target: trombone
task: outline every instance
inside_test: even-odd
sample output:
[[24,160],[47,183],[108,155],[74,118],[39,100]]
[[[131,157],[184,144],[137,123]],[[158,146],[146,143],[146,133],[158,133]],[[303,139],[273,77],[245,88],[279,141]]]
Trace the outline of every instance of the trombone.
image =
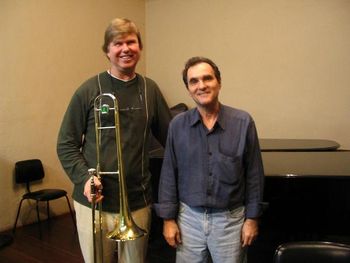
[[[96,191],[94,183],[94,177],[96,176],[99,181],[103,175],[110,174],[118,175],[119,185],[119,217],[114,229],[107,233],[106,237],[117,242],[119,248],[119,242],[131,241],[141,237],[147,234],[146,231],[137,226],[132,217],[129,206],[127,192],[122,155],[120,126],[119,113],[119,108],[117,99],[113,94],[107,93],[103,93],[96,97],[94,101],[95,132],[96,134],[96,152],[97,162],[96,169],[89,169],[89,173],[91,177],[92,216],[93,238],[93,244],[94,262],[97,262],[97,244],[99,243],[99,250],[102,263],[103,261],[102,226],[102,203],[96,203]],[[101,171],[101,159],[100,161],[102,131],[110,129],[115,130],[115,140],[117,160],[115,171]],[[109,114],[113,114],[114,124],[111,126],[103,126],[101,121],[111,115]],[[96,217],[95,214],[97,208],[99,212],[98,221],[99,232],[100,236],[97,237]],[[118,257],[121,255],[118,252]]]

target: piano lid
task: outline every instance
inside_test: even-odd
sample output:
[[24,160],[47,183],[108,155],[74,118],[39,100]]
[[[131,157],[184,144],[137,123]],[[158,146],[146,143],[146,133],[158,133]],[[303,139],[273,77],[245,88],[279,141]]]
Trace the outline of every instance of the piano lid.
[[290,178],[301,177],[349,177],[350,180],[350,151],[321,151],[317,152],[262,152],[265,175],[267,176],[286,177]]

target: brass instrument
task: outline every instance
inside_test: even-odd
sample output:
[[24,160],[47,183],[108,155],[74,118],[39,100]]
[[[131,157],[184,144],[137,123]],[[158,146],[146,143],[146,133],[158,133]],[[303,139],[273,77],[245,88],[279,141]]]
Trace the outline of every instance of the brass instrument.
[[[92,195],[91,196],[93,201],[92,203],[93,233],[94,259],[96,263],[96,240],[97,242],[96,234],[95,207],[98,205],[99,213],[99,226],[100,230],[99,233],[102,233],[102,209],[100,204],[95,204],[96,192],[94,188],[94,175],[101,181],[101,176],[108,174],[115,174],[118,176],[119,184],[119,200],[120,206],[119,215],[119,219],[114,229],[106,235],[106,237],[115,241],[131,241],[146,235],[146,231],[137,226],[131,215],[128,200],[123,163],[121,144],[120,124],[119,115],[119,109],[118,102],[115,96],[109,93],[105,93],[96,97],[94,103],[95,130],[96,134],[96,147],[97,165],[96,169],[90,169]],[[107,129],[114,129],[115,133],[117,162],[116,165],[116,171],[101,171],[101,159],[100,161],[102,131]],[[114,112],[114,125],[110,126],[103,126],[102,123],[103,118],[109,116],[107,115]],[[103,257],[102,236],[99,241],[100,243],[100,248],[101,262],[103,262]]]
[[[94,168],[92,168],[88,170],[88,171],[90,178],[90,193],[92,200],[91,204],[92,214],[92,219],[93,241],[93,252],[94,262],[96,263],[97,261],[97,245],[95,244],[100,244],[99,248],[100,256],[100,262],[103,262],[103,258],[102,227],[102,206],[100,203],[96,203],[96,199],[97,193],[98,190],[101,194],[101,189],[97,190],[94,182],[95,175],[100,182],[102,180]],[[99,212],[98,222],[96,222],[96,206]],[[96,225],[98,224],[99,226],[99,234],[98,236],[99,240],[97,240],[97,229]]]

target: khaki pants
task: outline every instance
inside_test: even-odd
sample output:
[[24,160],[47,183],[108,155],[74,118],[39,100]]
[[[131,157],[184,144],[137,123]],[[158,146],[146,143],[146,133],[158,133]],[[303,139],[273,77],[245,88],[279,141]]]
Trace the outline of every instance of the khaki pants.
[[[112,213],[102,212],[102,227],[103,231],[102,235],[103,239],[103,262],[106,263],[118,262],[115,253],[117,244],[119,243],[118,250],[120,261],[119,263],[125,263],[129,262],[136,263],[141,263],[145,262],[147,251],[148,235],[133,241],[120,242],[116,242],[105,237],[107,233],[115,228],[116,220],[118,217],[118,213]],[[82,205],[75,201],[74,202],[74,206],[76,214],[76,218],[78,231],[79,241],[85,263],[94,263],[93,250],[92,218],[92,213],[91,208]],[[150,205],[146,207],[132,212],[132,216],[136,224],[141,228],[146,230],[149,234],[151,217],[151,210]],[[99,245],[97,245],[97,262],[100,262],[100,256]],[[98,222],[98,210],[95,216]],[[97,232],[97,240],[100,235]]]

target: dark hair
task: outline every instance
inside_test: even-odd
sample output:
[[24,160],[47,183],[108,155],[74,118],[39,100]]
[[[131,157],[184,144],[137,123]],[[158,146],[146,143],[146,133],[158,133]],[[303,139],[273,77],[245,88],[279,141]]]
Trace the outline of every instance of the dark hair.
[[186,62],[185,67],[182,73],[183,80],[186,87],[187,89],[188,87],[188,82],[187,75],[189,68],[190,68],[200,63],[205,63],[209,64],[212,68],[214,72],[215,76],[219,83],[220,85],[221,83],[221,74],[218,67],[217,66],[213,61],[205,57],[196,56],[191,58]]
[[102,47],[103,51],[108,54],[108,45],[112,42],[115,37],[130,34],[136,34],[136,35],[138,39],[140,50],[143,47],[139,30],[135,24],[135,23],[128,19],[124,18],[114,18],[109,24],[105,32],[104,37],[104,43]]

